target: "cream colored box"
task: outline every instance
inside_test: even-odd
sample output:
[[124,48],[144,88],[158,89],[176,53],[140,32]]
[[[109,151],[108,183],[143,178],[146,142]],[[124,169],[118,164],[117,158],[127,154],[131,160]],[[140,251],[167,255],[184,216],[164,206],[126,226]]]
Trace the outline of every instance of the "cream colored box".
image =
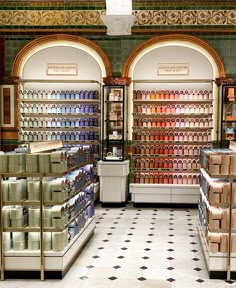
[[212,164],[222,164],[222,155],[216,154],[212,154],[214,155],[210,155],[209,158],[209,163]]
[[231,155],[230,158],[230,165],[235,166],[236,166],[236,155]]
[[231,166],[227,165],[221,165],[220,168],[220,174],[223,175],[229,175],[229,167]]
[[216,243],[209,242],[209,250],[211,253],[215,253],[219,252],[219,245],[220,244]]
[[221,235],[220,251],[219,252],[223,253],[227,253],[228,245],[228,235],[226,234],[221,234]]
[[218,175],[220,174],[220,165],[214,164],[210,164],[209,167],[209,171],[211,174]]
[[230,164],[231,159],[231,155],[224,155],[226,154],[222,155],[221,160],[222,160],[221,164],[224,165],[225,165],[229,166]]
[[229,173],[232,177],[232,175],[236,175],[236,165],[230,165],[230,173]]

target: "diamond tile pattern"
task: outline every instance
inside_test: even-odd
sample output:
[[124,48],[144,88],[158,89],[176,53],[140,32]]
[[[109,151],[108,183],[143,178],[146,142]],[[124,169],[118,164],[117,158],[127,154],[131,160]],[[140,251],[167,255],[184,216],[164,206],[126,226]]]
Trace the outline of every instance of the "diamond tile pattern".
[[[138,209],[129,204],[125,207],[104,209],[100,204],[96,204],[95,218],[100,220],[96,225],[95,232],[93,236],[84,248],[73,265],[69,270],[63,280],[46,280],[41,286],[38,280],[33,281],[19,280],[5,280],[3,284],[4,288],[14,288],[19,287],[30,288],[34,286],[38,288],[61,288],[65,287],[76,288],[80,287],[83,288],[97,287],[108,288],[160,288],[222,288],[233,287],[236,283],[223,280],[209,279],[201,249],[197,232],[198,216],[198,209],[174,208],[176,209],[160,208],[156,209],[150,208],[146,208]],[[170,234],[169,218],[173,218],[171,228],[175,229]],[[150,234],[150,223],[152,223],[155,233]],[[192,226],[189,230],[189,219],[191,219]],[[130,230],[130,226],[133,228],[135,218],[135,229]],[[116,221],[115,228],[110,234],[110,229],[114,227]],[[115,220],[119,217],[119,223]],[[136,214],[140,215],[137,220]],[[28,286],[24,284],[29,282]]]

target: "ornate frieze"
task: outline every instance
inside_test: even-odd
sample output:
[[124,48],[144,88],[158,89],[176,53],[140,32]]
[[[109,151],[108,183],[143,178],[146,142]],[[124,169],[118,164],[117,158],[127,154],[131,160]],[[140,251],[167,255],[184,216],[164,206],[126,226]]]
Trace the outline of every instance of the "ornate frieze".
[[[64,27],[73,26],[103,26],[100,16],[105,14],[105,10],[26,10],[4,10],[0,10],[0,26],[8,27],[11,26],[66,26]],[[137,19],[135,25],[141,26],[165,26],[169,25],[180,26],[199,26],[203,25],[212,26],[229,26],[236,25],[236,10],[134,10],[133,13]]]

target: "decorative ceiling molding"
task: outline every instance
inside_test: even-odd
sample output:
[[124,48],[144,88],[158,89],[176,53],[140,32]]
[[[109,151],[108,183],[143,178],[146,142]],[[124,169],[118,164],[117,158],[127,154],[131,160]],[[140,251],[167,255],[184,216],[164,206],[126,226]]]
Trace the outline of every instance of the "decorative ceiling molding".
[[[34,26],[47,28],[51,26],[55,28],[60,27],[68,28],[69,27],[74,27],[99,26],[103,27],[104,25],[100,16],[105,14],[105,10],[0,10],[0,23],[1,29],[18,28],[26,28]],[[211,10],[207,9],[205,10],[134,10],[133,13],[136,17],[136,21],[134,25],[141,27],[152,27],[173,26],[177,27],[186,26],[196,26],[200,27],[202,26],[207,27],[221,26],[225,27],[230,26],[236,26],[236,10]]]

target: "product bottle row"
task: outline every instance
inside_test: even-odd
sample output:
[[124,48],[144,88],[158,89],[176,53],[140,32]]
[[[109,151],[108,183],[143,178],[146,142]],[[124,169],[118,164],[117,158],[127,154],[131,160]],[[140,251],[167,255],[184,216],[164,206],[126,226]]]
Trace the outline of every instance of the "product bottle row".
[[51,114],[63,114],[61,115],[68,114],[81,114],[79,113],[85,114],[87,113],[92,115],[100,112],[99,107],[98,105],[94,104],[43,104],[39,103],[35,104],[31,103],[31,104],[22,103],[19,105],[20,113],[25,114],[46,114],[44,115]]
[[211,100],[212,98],[212,91],[210,90],[154,90],[133,90],[133,99],[142,100],[156,100],[160,99],[171,100]]
[[149,114],[151,115],[156,114],[160,115],[161,114],[172,114],[176,115],[181,114],[187,114],[185,115],[192,114],[208,114],[213,113],[213,106],[210,104],[188,104],[183,104],[138,104],[134,104],[133,109],[133,111],[134,115],[139,114]]
[[182,142],[180,143],[187,142],[210,142],[211,140],[211,132],[199,132],[193,131],[195,132],[189,131],[183,131],[179,132],[175,131],[170,132],[158,131],[140,131],[142,132],[137,131],[132,133],[132,140],[135,141],[151,141],[166,142],[170,143],[171,142]]
[[174,184],[179,185],[183,184],[190,185],[195,185],[199,183],[199,174],[197,173],[181,173],[183,172],[175,173],[167,173],[147,172],[138,172],[132,171],[131,176],[130,183],[147,184]]
[[212,128],[212,118],[200,118],[194,117],[196,118],[134,118],[133,121],[133,125],[134,127],[153,128],[157,127],[170,128]]
[[30,141],[42,141],[61,140],[66,142],[69,141],[74,141],[79,143],[81,141],[91,141],[98,142],[100,138],[100,134],[99,132],[89,131],[82,131],[78,132],[70,131],[58,131],[54,132],[50,131],[21,131],[23,130],[19,131],[19,137],[20,141],[26,142]]
[[19,93],[20,99],[30,100],[31,99],[41,99],[60,100],[72,100],[93,99],[98,99],[99,97],[99,91],[97,90],[19,90]]
[[137,155],[144,155],[148,156],[149,155],[163,155],[178,156],[176,155],[183,156],[190,156],[195,155],[193,156],[198,156],[201,150],[202,149],[211,147],[211,144],[205,145],[142,145],[138,144],[140,145],[132,145],[132,153],[134,156]]
[[43,128],[71,128],[76,127],[74,128],[85,127],[98,127],[100,126],[99,119],[90,117],[88,118],[44,118],[40,117],[34,118],[22,118],[22,116],[19,120],[20,127],[23,129],[24,128],[38,128],[36,127]]

